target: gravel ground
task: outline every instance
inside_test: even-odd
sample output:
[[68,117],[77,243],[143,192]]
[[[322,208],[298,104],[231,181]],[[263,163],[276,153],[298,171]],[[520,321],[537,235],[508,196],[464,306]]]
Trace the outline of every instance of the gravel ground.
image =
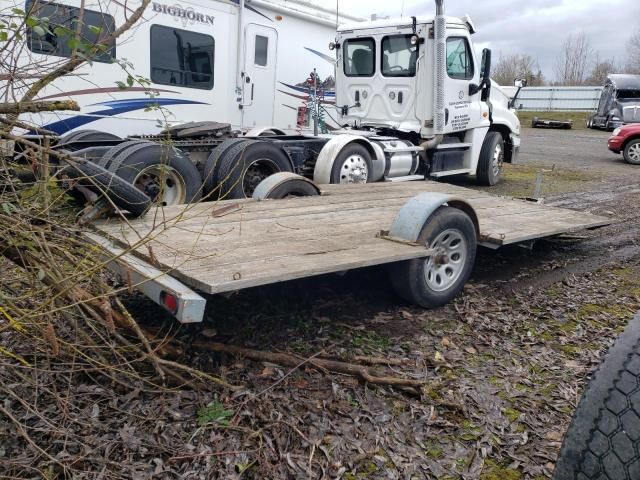
[[[176,337],[185,353],[182,360],[246,387],[232,394],[214,389],[101,393],[101,409],[92,419],[82,448],[116,463],[129,474],[104,474],[105,478],[263,478],[422,479],[539,480],[550,478],[562,438],[589,373],[640,305],[640,217],[637,212],[640,171],[606,150],[606,132],[524,130],[521,161],[508,169],[506,180],[495,192],[509,194],[531,191],[538,172],[545,173],[545,202],[611,216],[621,221],[605,228],[538,242],[529,249],[513,247],[494,252],[480,249],[476,270],[462,295],[446,307],[428,311],[404,304],[391,292],[382,267],[246,290],[230,297],[211,298],[205,324],[180,327]],[[196,349],[191,342],[202,338],[258,349],[292,353],[303,358],[322,356],[351,360],[355,355],[391,359],[378,367],[381,372],[426,381],[424,388],[414,393],[359,382],[354,377],[329,373],[305,363],[293,371],[267,362],[256,362]],[[133,296],[126,300],[135,315],[155,324],[172,322],[144,298]],[[17,459],[22,447],[17,434],[5,438],[0,424],[0,453]],[[84,385],[76,406],[78,412],[91,412],[94,391]]]

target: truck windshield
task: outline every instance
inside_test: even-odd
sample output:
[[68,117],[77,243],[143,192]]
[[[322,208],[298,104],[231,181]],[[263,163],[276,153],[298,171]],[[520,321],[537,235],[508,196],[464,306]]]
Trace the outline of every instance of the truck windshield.
[[397,35],[385,37],[382,41],[382,75],[392,77],[402,77],[415,76],[416,71],[417,49],[417,45],[411,45],[411,39],[412,35]]
[[629,99],[633,99],[635,100],[640,99],[640,90],[618,90],[617,95],[617,99],[622,100]]
[[357,39],[346,40],[344,48],[344,71],[346,76],[372,76],[375,68],[375,41],[371,38],[359,38]]

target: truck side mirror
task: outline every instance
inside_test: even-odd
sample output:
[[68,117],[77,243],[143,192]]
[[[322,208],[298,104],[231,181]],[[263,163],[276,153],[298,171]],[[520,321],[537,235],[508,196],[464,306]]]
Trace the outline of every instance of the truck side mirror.
[[481,65],[481,75],[483,83],[488,83],[490,78],[491,72],[491,50],[486,48],[483,49]]
[[527,79],[516,79],[514,82],[514,86],[518,88],[522,88],[526,87],[527,83]]

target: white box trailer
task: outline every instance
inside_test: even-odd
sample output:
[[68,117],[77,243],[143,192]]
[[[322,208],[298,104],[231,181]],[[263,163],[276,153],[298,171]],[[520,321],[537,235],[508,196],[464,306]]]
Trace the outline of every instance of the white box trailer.
[[[358,18],[342,15],[301,1],[287,0],[262,1],[258,0],[192,0],[181,2],[153,0],[139,21],[93,61],[56,80],[39,93],[37,100],[75,100],[80,106],[80,112],[69,111],[22,115],[24,121],[62,135],[83,129],[90,129],[125,137],[132,134],[142,135],[159,133],[166,123],[170,125],[212,120],[230,124],[235,129],[274,126],[294,134],[297,128],[299,107],[303,106],[309,89],[303,85],[315,68],[321,80],[327,80],[326,101],[333,101],[334,62],[327,45],[335,36],[336,22],[354,21]],[[7,20],[21,18],[12,11],[17,8],[39,19],[45,18],[51,32],[41,37],[29,28],[23,42],[17,42],[14,55],[6,50],[1,53],[3,65],[17,73],[0,77],[1,102],[19,98],[26,88],[45,71],[67,60],[71,53],[65,36],[52,33],[57,25],[73,29],[78,17],[83,16],[83,36],[88,42],[96,41],[95,28],[111,31],[120,26],[140,2],[135,0],[124,5],[113,0],[59,0],[52,2],[41,0],[0,0],[0,12]],[[130,64],[127,71],[150,80],[149,84],[134,84],[123,90],[117,85],[128,77],[119,64],[125,60]],[[162,111],[146,108],[151,104],[161,105]]]

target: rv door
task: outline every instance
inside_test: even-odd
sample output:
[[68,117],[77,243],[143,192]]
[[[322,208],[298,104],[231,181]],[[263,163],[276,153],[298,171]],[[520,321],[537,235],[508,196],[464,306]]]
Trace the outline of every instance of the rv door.
[[269,126],[273,124],[274,105],[276,74],[277,33],[275,29],[257,24],[248,24],[245,29],[245,42],[243,84],[243,112],[242,127]]

